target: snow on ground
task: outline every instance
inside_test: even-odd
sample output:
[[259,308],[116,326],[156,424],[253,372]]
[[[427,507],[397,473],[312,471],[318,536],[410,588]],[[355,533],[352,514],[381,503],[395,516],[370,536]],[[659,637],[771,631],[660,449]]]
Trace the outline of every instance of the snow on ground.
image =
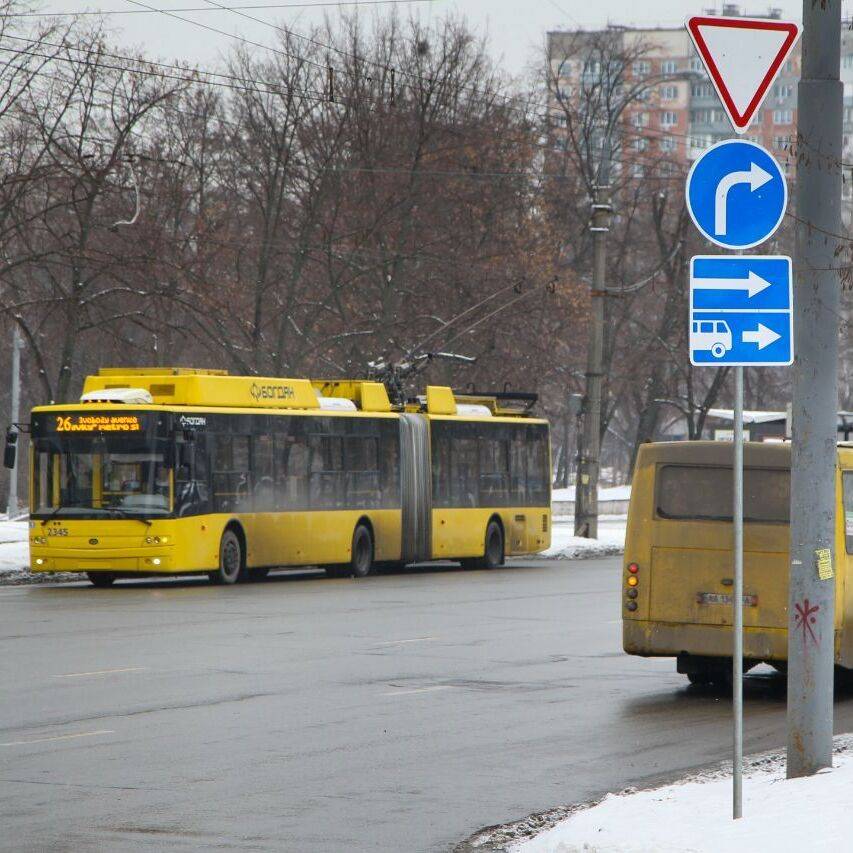
[[29,562],[28,533],[28,524],[26,520],[7,521],[5,514],[0,521],[0,571],[9,570],[15,571],[25,569]]
[[[631,491],[631,485],[625,485],[613,487],[600,487],[598,493],[599,501],[626,501],[630,499]],[[552,489],[552,501],[557,502],[566,502],[575,500],[575,486],[569,486],[568,488]]]
[[650,790],[609,794],[594,806],[581,809],[540,834],[510,846],[511,853],[671,853],[751,853],[770,849],[775,853],[803,853],[807,851],[848,849],[853,833],[853,752],[853,738],[849,735],[837,737],[833,768],[808,778],[786,780],[783,755],[770,755],[748,762],[744,782],[743,819],[731,820],[732,786],[730,768],[683,779],[676,783]]
[[599,516],[599,538],[594,540],[574,536],[574,518],[567,516],[554,516],[552,524],[552,546],[541,555],[550,559],[573,559],[622,554],[624,549],[627,516],[621,515],[606,516]]

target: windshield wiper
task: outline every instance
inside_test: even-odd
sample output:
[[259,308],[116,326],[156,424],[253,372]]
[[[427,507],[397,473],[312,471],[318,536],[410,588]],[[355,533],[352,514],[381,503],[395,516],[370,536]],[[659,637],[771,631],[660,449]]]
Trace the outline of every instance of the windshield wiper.
[[131,513],[122,508],[112,506],[103,508],[112,516],[119,518],[124,518],[139,521],[150,527],[153,523],[149,518]]
[[55,507],[52,511],[41,520],[41,523],[43,527],[48,521],[54,517],[62,510],[72,508],[79,508],[83,505],[77,502],[66,504],[61,503]]

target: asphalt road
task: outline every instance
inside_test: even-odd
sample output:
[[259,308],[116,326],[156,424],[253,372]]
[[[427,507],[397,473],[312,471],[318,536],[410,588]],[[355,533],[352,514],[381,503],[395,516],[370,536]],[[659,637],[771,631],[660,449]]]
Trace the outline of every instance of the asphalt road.
[[[196,581],[137,582],[102,591],[83,585],[0,587],[2,693],[0,715],[0,849],[20,851],[243,850],[311,851],[446,851],[477,828],[728,757],[730,704],[725,696],[688,687],[671,662],[629,658],[620,652],[618,558],[573,562],[516,561],[502,570],[466,572],[454,567],[419,569],[360,580],[330,580],[310,571],[275,576],[266,583],[221,589]],[[758,677],[746,680],[746,751],[776,748],[784,743],[784,687],[778,678]],[[853,697],[836,703],[837,730],[853,729]]]

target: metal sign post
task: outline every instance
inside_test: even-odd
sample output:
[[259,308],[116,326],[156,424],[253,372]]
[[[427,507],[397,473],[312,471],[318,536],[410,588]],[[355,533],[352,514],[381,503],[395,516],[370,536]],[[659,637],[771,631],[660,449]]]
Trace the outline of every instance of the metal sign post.
[[[689,359],[694,366],[734,366],[732,553],[734,581],[732,601],[733,819],[743,815],[743,737],[744,475],[743,410],[744,366],[789,366],[794,359],[792,266],[790,257],[739,254],[768,240],[783,220],[788,198],[785,174],[770,152],[749,140],[723,140],[705,151],[691,167],[686,184],[687,208],[695,225],[705,238],[718,246],[739,252],[737,256],[695,256],[690,263]],[[737,134],[744,133],[800,34],[795,22],[716,17],[688,18],[687,28]]]
[[733,819],[742,818],[743,711],[743,502],[743,366],[738,366],[734,368],[735,380],[733,454],[733,548],[734,566],[733,621],[734,642],[733,646],[733,699],[734,721],[733,744]]

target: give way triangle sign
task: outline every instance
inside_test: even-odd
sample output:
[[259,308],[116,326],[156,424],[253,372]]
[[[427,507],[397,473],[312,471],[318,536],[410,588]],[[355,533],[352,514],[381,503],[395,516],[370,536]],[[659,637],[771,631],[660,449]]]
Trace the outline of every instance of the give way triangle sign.
[[770,19],[712,16],[694,16],[687,20],[688,31],[713,83],[734,128],[738,134],[746,133],[752,119],[799,37],[800,28],[797,23]]

